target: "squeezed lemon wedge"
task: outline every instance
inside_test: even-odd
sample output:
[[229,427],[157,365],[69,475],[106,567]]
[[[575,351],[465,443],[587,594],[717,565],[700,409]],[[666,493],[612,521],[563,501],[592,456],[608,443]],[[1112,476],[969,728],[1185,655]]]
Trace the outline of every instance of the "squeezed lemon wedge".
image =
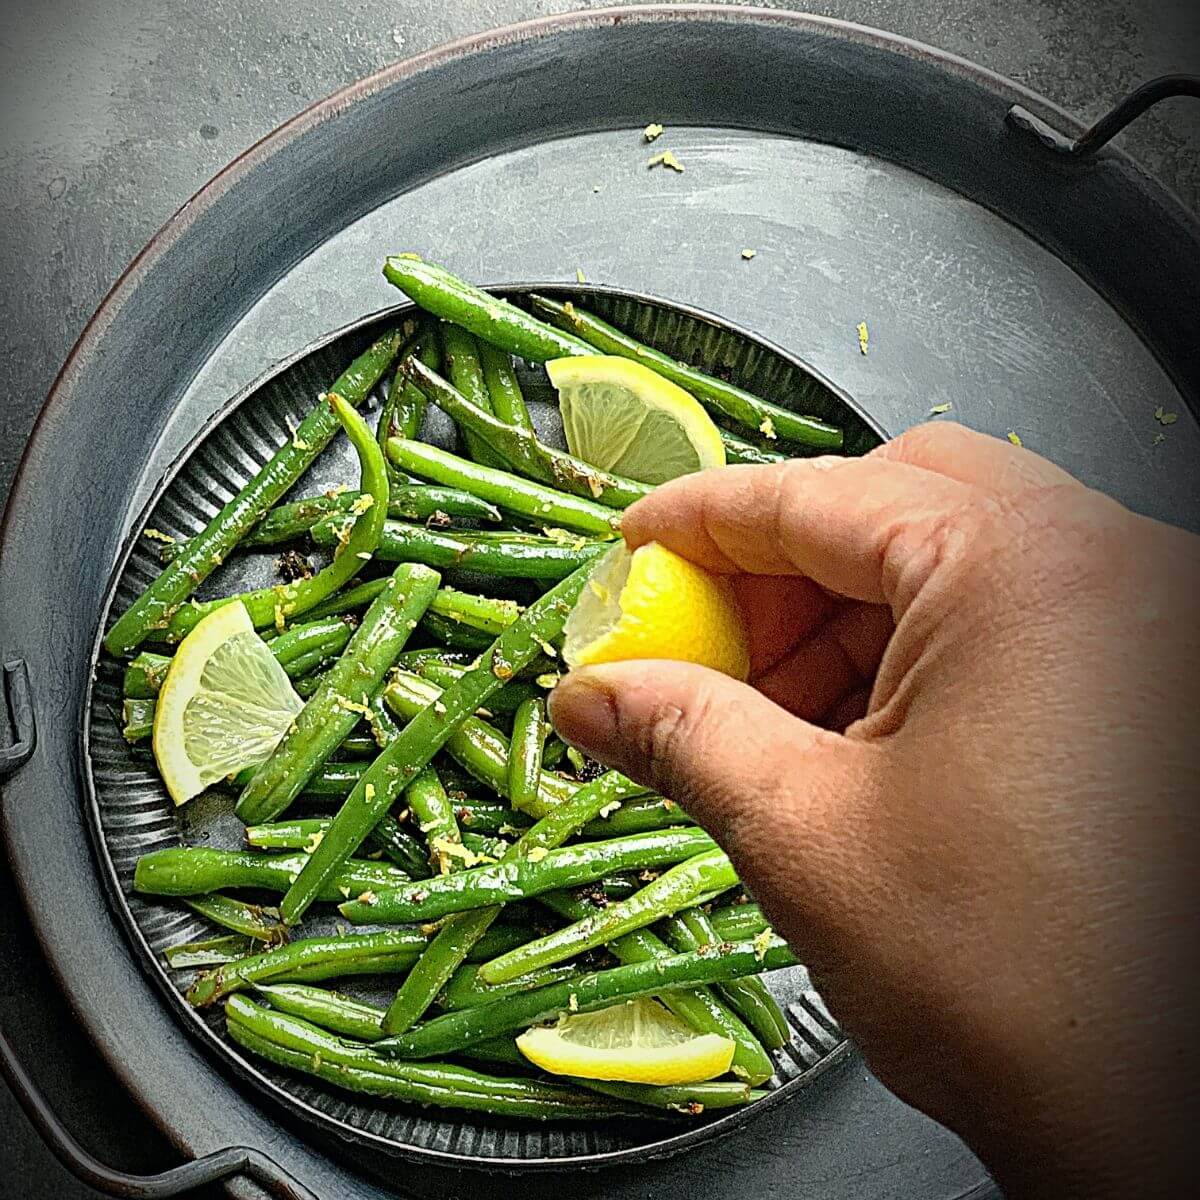
[[749,672],[749,641],[740,609],[728,583],[660,545],[652,542],[632,552],[620,541],[600,559],[564,627],[564,659],[570,667],[639,658],[669,659],[698,663],[744,681]]

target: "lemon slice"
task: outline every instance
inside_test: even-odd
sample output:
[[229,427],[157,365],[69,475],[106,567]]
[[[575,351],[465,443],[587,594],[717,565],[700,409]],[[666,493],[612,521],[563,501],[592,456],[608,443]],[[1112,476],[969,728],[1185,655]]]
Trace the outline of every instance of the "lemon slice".
[[734,1041],[714,1034],[698,1034],[654,999],[642,998],[590,1013],[564,1015],[555,1026],[529,1029],[515,1040],[523,1056],[550,1073],[592,1079],[665,1085],[694,1083],[712,1079],[728,1071],[734,1054]]
[[727,581],[713,575],[657,543],[649,543],[632,552],[620,541],[600,559],[564,627],[564,658],[569,667],[638,658],[669,659],[698,663],[744,681],[749,671],[748,640],[740,609]]
[[304,704],[265,642],[258,635],[243,604],[236,602],[221,606],[200,621],[179,645],[159,691],[153,727],[153,750],[161,774],[177,806],[231,773],[267,760]]
[[657,484],[706,468],[726,465],[725,451],[719,431],[695,397],[640,363],[622,357],[597,355],[556,359],[545,364],[550,380],[558,391],[566,441],[571,452],[593,466],[648,484]]

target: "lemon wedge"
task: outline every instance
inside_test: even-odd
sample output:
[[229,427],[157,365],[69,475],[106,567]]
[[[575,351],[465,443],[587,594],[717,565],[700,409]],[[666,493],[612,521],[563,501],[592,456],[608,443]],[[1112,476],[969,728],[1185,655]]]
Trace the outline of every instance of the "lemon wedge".
[[564,626],[564,658],[569,667],[638,658],[682,660],[703,665],[744,681],[749,671],[748,639],[740,609],[727,581],[713,575],[657,543],[649,543],[632,552],[620,541],[601,558]]
[[160,690],[155,711],[152,746],[159,770],[177,806],[230,774],[268,759],[304,704],[291,685],[291,681],[255,629],[245,608],[239,601],[221,606],[201,620],[179,644]]
[[555,1026],[529,1029],[515,1040],[518,1048],[527,1059],[550,1073],[592,1079],[664,1085],[695,1083],[712,1079],[729,1071],[734,1051],[734,1041],[714,1034],[698,1034],[654,999],[642,998],[590,1013],[564,1015]]
[[573,455],[599,468],[648,484],[657,484],[706,468],[726,465],[725,451],[718,429],[694,396],[639,362],[620,357],[596,355],[555,359],[546,364],[548,375],[558,392],[567,445]]

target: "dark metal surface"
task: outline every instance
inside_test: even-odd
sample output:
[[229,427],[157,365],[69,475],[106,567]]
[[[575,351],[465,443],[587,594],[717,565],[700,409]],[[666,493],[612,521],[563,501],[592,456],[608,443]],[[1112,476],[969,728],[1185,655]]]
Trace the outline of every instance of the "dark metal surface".
[[[708,1158],[698,1165],[698,1171],[681,1170],[663,1187],[678,1195],[701,1186],[713,1194],[719,1194],[723,1181],[739,1181],[743,1185],[730,1195],[747,1195],[745,1171],[752,1162],[756,1173],[754,1193],[769,1196],[791,1194],[797,1189],[805,1189],[812,1193],[819,1187],[826,1189],[826,1194],[836,1194],[841,1179],[845,1195],[860,1194],[847,1183],[857,1177],[867,1180],[891,1177],[911,1182],[913,1186],[899,1189],[915,1194],[948,1195],[960,1192],[958,1160],[949,1152],[954,1140],[938,1140],[937,1131],[926,1122],[920,1122],[899,1105],[878,1093],[861,1075],[851,1073],[829,1081],[826,1100],[820,1113],[813,1118],[802,1116],[793,1121],[777,1122],[763,1130],[763,1144],[772,1147],[768,1153],[758,1149],[748,1155],[743,1148],[731,1147],[730,1151]],[[1041,12],[1035,5],[1032,22],[1015,17],[1012,6],[1000,13],[988,6],[962,21],[960,29],[938,28],[925,14],[938,11],[938,6],[915,5],[863,7],[860,16],[905,28],[905,23],[915,21],[917,25],[908,24],[906,28],[921,32],[929,41],[956,42],[959,47],[1001,66],[1023,70],[1032,62],[1042,61],[1053,67],[1042,67],[1050,84],[1063,84],[1050,89],[1067,100],[1098,113],[1110,95],[1133,82],[1144,61],[1155,53],[1152,49],[1129,50],[1129,46],[1145,46],[1145,42],[1129,36],[1128,19],[1111,23],[1117,31],[1118,44],[1115,50],[1099,39],[1093,48],[1087,48],[1084,42],[1070,44],[1069,35],[1081,26],[1078,17],[1066,7],[1046,5]],[[60,295],[55,295],[53,316],[37,310],[36,304],[19,314],[20,323],[12,326],[22,353],[22,389],[11,385],[7,394],[40,395],[42,388],[36,384],[36,370],[45,371],[58,360],[84,313],[88,312],[114,267],[124,260],[145,238],[140,229],[152,228],[158,219],[144,203],[132,211],[122,204],[113,206],[113,216],[104,216],[102,207],[90,211],[95,222],[113,221],[112,231],[101,236],[68,241],[69,258],[65,260],[61,245],[53,252],[33,255],[39,271],[43,264],[59,272],[52,288],[41,287],[41,276],[35,280],[34,296],[53,295],[56,288],[64,288]],[[404,5],[388,5],[384,14],[381,6],[369,34],[360,34],[357,41],[347,36],[346,47],[328,56],[313,52],[323,38],[340,37],[349,13],[319,5],[321,27],[313,34],[314,25],[299,8],[288,11],[288,31],[271,30],[265,39],[241,36],[238,59],[227,79],[254,77],[254,55],[258,54],[282,69],[282,76],[272,79],[269,73],[261,74],[245,85],[247,98],[270,97],[272,86],[278,84],[285,103],[292,92],[283,89],[282,82],[296,64],[304,64],[304,88],[310,88],[314,79],[329,81],[318,84],[321,90],[341,80],[329,71],[348,71],[340,79],[351,78],[371,65],[370,54],[380,54],[377,45],[391,43],[379,58],[387,58],[396,52],[388,20],[400,20]],[[86,183],[58,175],[41,176],[44,162],[23,175],[49,197],[41,199],[41,211],[55,213],[54,222],[63,222],[54,236],[67,236],[75,226],[66,214],[86,196],[95,200],[96,205],[108,204],[120,192],[113,189],[127,185],[128,173],[121,170],[106,170]],[[223,126],[206,126],[217,140],[209,140],[209,133],[204,131],[195,144],[197,152],[182,147],[179,161],[185,161],[198,173],[194,178],[197,182],[228,154],[221,139],[244,137],[245,126],[234,119],[232,126],[226,124],[226,109],[238,112],[238,97],[234,96],[235,83],[228,83],[226,95],[211,97],[215,101],[220,100],[221,113],[213,112]],[[239,384],[262,365],[253,355],[277,353],[276,347],[293,346],[305,338],[295,330],[287,332],[287,303],[274,316],[276,345],[245,349],[246,359],[229,366],[230,376]],[[1157,166],[1180,182],[1187,180],[1187,157],[1178,152],[1185,141],[1171,135],[1171,126],[1160,125],[1144,132],[1152,145],[1156,136],[1159,150]],[[306,312],[304,303],[292,295],[293,314],[298,313],[306,319],[319,314],[321,301],[332,299],[334,310],[318,330],[373,305],[359,295],[359,303],[345,311],[354,299],[347,284],[338,285],[342,290],[331,296],[318,292],[310,309]],[[194,1144],[203,1144],[205,1138],[216,1138],[209,1146],[221,1145],[220,1133],[205,1107],[206,1103],[220,1106],[223,1098],[219,1087],[206,1093],[196,1093],[196,1128],[191,1139]],[[205,11],[205,31],[216,37],[218,46],[229,48],[227,21],[234,10],[216,4]],[[151,1074],[157,1068],[154,1053],[128,1045],[126,1066],[131,1073]],[[509,269],[507,262],[495,264],[468,237],[467,262],[458,264],[495,272]],[[421,37],[427,45],[447,29],[444,24],[416,31],[415,26],[405,25],[396,35],[411,46]],[[872,1129],[869,1139],[849,1149],[839,1144],[839,1130],[864,1122]],[[568,257],[582,256],[589,244],[581,239],[574,242],[565,241],[559,252],[568,262],[555,262],[554,268],[563,270],[565,274],[574,274],[574,265]],[[611,1180],[611,1187],[603,1194],[615,1196],[644,1194],[643,1183],[635,1177],[630,1180]],[[107,988],[138,988],[137,974],[113,970],[106,979]],[[267,1142],[278,1137],[269,1125],[258,1121],[247,1111],[244,1127]],[[162,94],[163,88],[141,96],[135,87],[132,96],[121,102],[143,107],[144,112],[151,112],[151,98]],[[173,206],[172,193],[158,186],[142,194],[161,204],[167,198],[167,207],[158,209],[162,216]],[[528,158],[517,166],[517,175],[526,185],[538,169],[536,162]],[[762,180],[742,180],[742,185],[730,197],[730,207],[735,210],[740,199]],[[170,1036],[161,1026],[154,1032],[155,1021],[150,1020],[145,1032],[149,1044],[162,1044],[162,1038]],[[439,6],[450,24],[462,19],[469,6]],[[253,117],[263,129],[273,121],[269,108],[255,108]],[[43,1038],[43,1043],[59,1039],[69,1017],[59,1005],[60,1014],[53,1038]],[[203,61],[203,52],[196,56],[185,36],[179,40],[181,52],[191,55],[190,62]],[[52,1175],[48,1187],[60,1196],[71,1185]],[[486,24],[491,22],[494,7],[488,5],[486,15],[481,19],[473,13],[467,18],[473,23]],[[763,294],[769,295],[778,277],[771,275],[762,285]],[[1068,441],[1077,430],[1072,422],[1063,421],[1063,432]],[[65,842],[78,841],[68,822],[64,826]],[[48,714],[52,719],[70,719],[70,713],[56,709]],[[678,255],[678,245],[668,241],[664,253],[669,257]],[[1164,504],[1173,509],[1177,501],[1167,487]],[[724,312],[724,306],[701,295],[696,298]],[[187,73],[177,69],[168,77],[173,85]],[[50,677],[59,677],[59,660],[55,659],[49,670]],[[80,1004],[91,1000],[87,986],[79,991]],[[27,407],[6,412],[6,420],[12,420],[14,415],[30,411]],[[107,154],[112,148],[109,135],[102,134],[101,139]],[[480,181],[479,193],[487,199],[491,194],[484,181]],[[235,6],[240,14],[253,14],[254,6]],[[518,258],[527,247],[518,242],[511,257]],[[154,169],[165,179],[178,178],[158,167],[159,159]],[[159,1097],[170,1098],[169,1086],[157,1087]],[[4,444],[7,454],[12,454],[14,440],[10,435]],[[648,252],[643,240],[634,248],[643,256]],[[80,1091],[87,1092],[90,1086],[89,1080],[80,1080]],[[1157,9],[1152,20],[1156,28],[1163,14]],[[975,37],[992,39],[991,45],[973,42]],[[355,23],[360,21],[364,12],[361,7],[355,9]],[[86,934],[95,934],[94,923],[86,922]],[[793,268],[794,263],[780,262],[780,271]],[[229,380],[217,379],[214,394]],[[72,779],[59,781],[59,787],[65,784],[71,793]],[[868,251],[878,251],[878,245],[869,239]],[[661,269],[662,260],[651,258],[649,263]],[[1098,29],[1104,20],[1097,20],[1087,28]],[[533,274],[539,264],[530,264],[526,274]],[[1036,37],[1026,38],[1025,30],[1036,30]],[[59,931],[60,940],[70,936],[65,928]],[[1094,90],[1081,97],[1081,85]],[[689,283],[689,269],[678,272]],[[177,201],[188,189],[185,184],[184,190],[174,193]],[[36,804],[35,797],[25,796],[25,803]],[[106,1020],[117,1020],[120,1014],[109,1013]],[[877,290],[880,285],[872,275],[871,287]],[[651,232],[662,234],[661,221]],[[26,1187],[21,1194],[41,1194]],[[687,210],[685,196],[678,212]],[[950,364],[947,369],[952,375],[957,364]],[[21,271],[13,270],[10,277],[20,277]],[[798,344],[790,338],[783,337],[786,344]],[[85,253],[82,271],[78,256]],[[30,389],[30,366],[35,383]],[[150,148],[145,154],[154,155],[160,152]],[[137,40],[129,43],[136,54]],[[292,1147],[298,1157],[304,1157],[298,1148]],[[59,1049],[51,1049],[50,1055],[61,1054]],[[661,114],[641,114],[647,119]],[[132,1154],[143,1149],[131,1146]],[[1013,30],[1022,30],[1021,36],[1014,35]],[[808,182],[810,177],[802,172],[802,178]],[[130,152],[137,143],[129,142]],[[307,288],[312,281],[301,281]],[[117,23],[118,30],[128,27]],[[41,337],[48,332],[50,341]],[[1181,43],[1172,42],[1172,50]],[[839,1162],[839,1153],[847,1151]],[[225,395],[235,388],[226,388]],[[1082,61],[1088,66],[1078,68]],[[1061,16],[1062,28],[1057,27]]]

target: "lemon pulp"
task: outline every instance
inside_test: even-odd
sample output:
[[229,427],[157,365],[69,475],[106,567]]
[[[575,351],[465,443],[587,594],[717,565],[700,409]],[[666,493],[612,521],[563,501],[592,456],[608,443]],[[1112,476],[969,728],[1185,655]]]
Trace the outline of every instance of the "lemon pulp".
[[564,1015],[554,1026],[529,1029],[515,1040],[524,1057],[550,1073],[593,1079],[665,1085],[694,1083],[712,1079],[728,1071],[734,1054],[734,1041],[714,1034],[698,1034],[654,999],[644,997],[590,1013]]
[[601,469],[648,484],[658,484],[704,468],[726,465],[725,451],[718,429],[694,396],[639,362],[616,356],[595,355],[557,359],[546,363],[547,374],[558,392],[567,445],[572,454]]
[[256,631],[243,604],[234,601],[217,609],[201,620],[178,646],[159,693],[155,713],[152,747],[160,772],[175,803],[179,805],[225,776],[267,760],[303,706],[287,675]]

